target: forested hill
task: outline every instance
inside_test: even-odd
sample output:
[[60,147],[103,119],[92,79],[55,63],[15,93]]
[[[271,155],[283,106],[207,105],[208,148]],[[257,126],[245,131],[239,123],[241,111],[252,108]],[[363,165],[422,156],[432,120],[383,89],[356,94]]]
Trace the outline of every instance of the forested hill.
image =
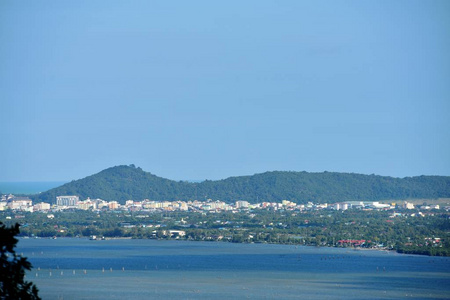
[[112,167],[91,176],[71,182],[32,197],[36,201],[42,201],[54,203],[58,195],[79,195],[80,199],[93,198],[98,198],[109,201],[116,200],[123,204],[126,200],[132,199],[137,201],[145,199],[162,201],[187,200],[201,200],[210,199],[231,202],[238,200],[245,200],[253,203],[266,201],[273,202],[279,202],[284,199],[300,203],[305,203],[309,201],[327,203],[352,200],[374,200],[423,198],[429,199],[450,197],[450,176],[424,176],[401,178],[396,178],[383,176],[328,172],[318,173],[273,171],[249,176],[231,177],[223,180],[213,181],[208,180],[198,183],[171,180],[159,177],[131,165]]

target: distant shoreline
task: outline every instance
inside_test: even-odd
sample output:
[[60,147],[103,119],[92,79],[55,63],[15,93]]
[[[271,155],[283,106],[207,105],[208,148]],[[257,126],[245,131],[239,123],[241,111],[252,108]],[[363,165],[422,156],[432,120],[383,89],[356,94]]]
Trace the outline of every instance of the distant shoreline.
[[[344,249],[347,251],[372,251],[383,252],[391,254],[408,255],[427,256],[432,257],[432,255],[428,255],[417,253],[409,253],[399,252],[393,249],[392,250],[384,248],[374,248],[352,247],[343,247],[308,245],[300,244],[278,243],[258,243],[240,242],[234,244],[259,244],[276,245],[280,245],[296,247],[321,248],[340,249]],[[220,243],[234,243],[229,241],[208,241],[200,240],[178,239],[148,239],[144,238],[122,237],[106,237],[103,239],[98,238],[93,240],[88,237],[82,236],[84,237],[59,237],[56,239],[81,239],[90,240],[94,242],[99,242],[111,240],[145,240],[166,241],[170,241],[177,242],[181,241],[188,242],[200,242],[209,243],[213,242]],[[55,238],[49,237],[35,237],[38,239],[48,239],[50,240]],[[31,237],[25,236],[27,237],[22,236],[18,238],[24,239],[28,239]],[[438,256],[441,257],[448,257],[446,256]]]
[[29,195],[33,195],[47,191],[53,188],[58,187],[68,182],[65,181],[53,181],[33,182],[0,182],[0,192],[4,194],[14,194]]

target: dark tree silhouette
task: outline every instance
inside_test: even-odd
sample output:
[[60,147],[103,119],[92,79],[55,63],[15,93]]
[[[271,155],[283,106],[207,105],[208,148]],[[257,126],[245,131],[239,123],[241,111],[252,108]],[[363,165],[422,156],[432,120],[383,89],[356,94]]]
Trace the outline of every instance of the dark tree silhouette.
[[28,299],[41,299],[38,295],[38,290],[32,282],[25,281],[25,274],[26,270],[31,270],[32,265],[26,258],[16,254],[14,249],[18,241],[15,236],[19,234],[19,224],[8,228],[2,223],[0,221],[0,299],[19,299],[23,300]]

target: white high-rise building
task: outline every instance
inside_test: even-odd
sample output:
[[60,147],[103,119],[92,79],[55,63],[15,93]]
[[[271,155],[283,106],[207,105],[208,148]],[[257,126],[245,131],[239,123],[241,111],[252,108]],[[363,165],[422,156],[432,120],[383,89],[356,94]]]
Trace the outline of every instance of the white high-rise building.
[[76,207],[79,201],[79,197],[77,196],[59,196],[55,197],[57,198],[56,204],[59,206],[65,206],[72,207]]
[[248,208],[249,206],[249,202],[245,201],[236,201],[236,208]]

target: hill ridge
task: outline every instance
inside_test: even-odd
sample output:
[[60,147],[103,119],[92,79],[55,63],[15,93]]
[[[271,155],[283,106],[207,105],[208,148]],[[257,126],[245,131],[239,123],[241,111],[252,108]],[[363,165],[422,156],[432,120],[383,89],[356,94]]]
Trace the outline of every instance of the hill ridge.
[[35,201],[44,201],[54,203],[58,195],[78,195],[82,199],[89,198],[99,198],[110,201],[116,200],[123,204],[128,199],[139,200],[148,199],[157,201],[194,200],[203,200],[208,199],[221,200],[229,203],[238,200],[245,200],[252,203],[265,201],[270,202],[278,202],[285,199],[299,203],[305,203],[309,201],[324,203],[354,200],[363,200],[374,201],[388,199],[405,199],[424,198],[429,199],[450,197],[450,176],[420,176],[399,178],[387,176],[359,174],[355,173],[290,171],[268,171],[252,175],[236,176],[218,180],[207,180],[200,182],[177,181],[157,176],[132,165],[120,165],[105,169],[95,174],[65,184],[32,197]]

